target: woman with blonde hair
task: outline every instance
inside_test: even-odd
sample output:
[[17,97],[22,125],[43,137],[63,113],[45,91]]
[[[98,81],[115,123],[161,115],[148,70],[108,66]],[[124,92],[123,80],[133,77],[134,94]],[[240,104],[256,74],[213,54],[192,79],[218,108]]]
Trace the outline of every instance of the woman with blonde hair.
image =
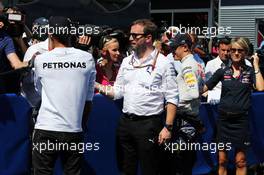
[[119,47],[119,43],[117,39],[110,36],[105,36],[101,38],[99,42],[99,46],[101,57],[97,63],[96,67],[97,73],[96,78],[96,82],[97,82],[103,85],[113,85],[117,75],[119,67],[117,64],[118,64],[120,57]]
[[[205,91],[213,89],[220,80],[222,83],[222,89],[220,102],[218,108],[219,117],[217,124],[217,135],[218,143],[230,144],[235,149],[235,153],[236,175],[247,175],[246,156],[246,148],[250,145],[249,138],[248,113],[251,105],[251,95],[253,88],[259,91],[264,91],[264,81],[259,68],[259,58],[256,54],[252,56],[253,62],[253,67],[250,67],[245,64],[245,59],[247,56],[249,49],[246,39],[242,37],[232,39],[231,44],[231,61],[229,65],[224,68],[218,69],[210,79],[205,83],[204,90]],[[218,173],[220,175],[226,175],[227,171],[226,167],[227,161],[227,154],[225,150],[219,150],[218,157],[219,166]]]

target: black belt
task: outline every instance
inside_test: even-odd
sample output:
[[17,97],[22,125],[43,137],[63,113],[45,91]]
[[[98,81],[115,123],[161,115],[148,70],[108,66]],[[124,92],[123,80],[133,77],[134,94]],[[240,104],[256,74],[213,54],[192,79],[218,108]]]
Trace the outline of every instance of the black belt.
[[135,121],[140,120],[152,119],[157,118],[159,118],[163,115],[161,114],[156,115],[144,116],[132,114],[123,113],[123,117],[127,118],[127,119]]

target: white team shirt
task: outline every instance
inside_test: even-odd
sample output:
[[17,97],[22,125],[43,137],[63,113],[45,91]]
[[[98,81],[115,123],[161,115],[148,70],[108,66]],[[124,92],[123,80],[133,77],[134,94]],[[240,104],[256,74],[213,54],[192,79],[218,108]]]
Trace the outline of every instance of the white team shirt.
[[185,112],[188,114],[193,115],[198,115],[199,113],[200,101],[200,85],[203,80],[199,70],[199,66],[198,66],[197,62],[192,54],[187,54],[181,61],[181,70],[177,76],[177,80],[179,92],[179,104],[176,112],[181,114]]
[[[198,55],[199,54],[193,54],[193,58],[194,58],[198,65],[199,76],[204,80],[198,83],[200,83],[199,86],[199,87],[203,87],[205,79],[205,72],[204,74],[205,65],[203,61]],[[177,60],[175,60],[172,54],[173,53],[171,53],[167,55],[167,58],[173,63],[174,67],[178,74],[179,73],[182,71],[181,64],[182,64],[181,61]]]
[[176,80],[176,74],[173,66],[171,62],[162,54],[158,54],[157,61],[153,70],[151,65],[152,65],[157,54],[157,50],[154,50],[151,54],[141,65],[148,65],[150,66],[139,68],[134,67],[140,65],[140,60],[137,56],[133,54],[125,58],[124,59],[119,70],[114,87],[114,99],[119,99],[124,97],[123,108],[124,113],[140,115],[145,116],[156,115],[161,113],[164,109],[164,101],[172,103],[178,106],[178,92]]
[[[34,82],[35,73],[34,72],[34,68],[23,78],[21,92],[22,90],[21,95],[26,98],[29,103],[32,107],[37,107],[39,104],[41,100],[41,98],[39,94],[35,91]],[[27,61],[31,60],[34,54],[38,52],[41,54],[48,51],[48,39],[45,40],[45,41],[37,43],[29,47],[25,53],[23,61]]]
[[93,97],[94,91],[95,74],[96,74],[94,61],[92,55],[86,52],[73,48],[56,48],[53,50],[39,55],[35,60],[36,86],[41,93],[42,101],[35,127],[35,129],[39,129],[52,131],[71,132],[81,132],[82,130],[81,124],[83,111],[85,103],[85,101],[91,101]]
[[24,56],[23,62],[24,61],[29,61],[36,52],[44,53],[44,52],[48,51],[48,39],[46,39],[46,40],[35,44],[30,46],[27,50]]

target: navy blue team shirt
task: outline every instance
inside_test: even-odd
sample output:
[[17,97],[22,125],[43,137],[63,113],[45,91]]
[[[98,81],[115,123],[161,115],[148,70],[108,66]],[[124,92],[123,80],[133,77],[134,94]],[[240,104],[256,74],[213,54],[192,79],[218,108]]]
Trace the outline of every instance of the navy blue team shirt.
[[235,113],[248,112],[249,109],[251,105],[251,95],[253,88],[253,84],[255,84],[255,78],[254,69],[244,64],[241,67],[241,72],[239,77],[233,77],[233,70],[230,63],[230,65],[229,65],[222,69],[222,68],[218,69],[210,79],[205,83],[210,91],[211,90],[212,90],[217,84],[220,80],[222,83],[222,89],[220,102],[218,108],[218,109],[223,111]]
[[[8,59],[7,60],[7,55],[11,53],[15,53],[16,52],[12,38],[5,32],[2,30],[0,30],[0,73],[3,72],[11,70],[12,68]],[[0,93],[4,93],[6,89],[6,83],[5,79],[7,79],[7,77],[0,77]]]

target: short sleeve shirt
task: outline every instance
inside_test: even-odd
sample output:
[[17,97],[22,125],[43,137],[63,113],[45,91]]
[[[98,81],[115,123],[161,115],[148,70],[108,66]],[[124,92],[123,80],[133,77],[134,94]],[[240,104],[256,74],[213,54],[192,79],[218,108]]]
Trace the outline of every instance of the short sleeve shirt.
[[6,34],[7,33],[1,32],[0,33],[0,72],[2,72],[10,70],[11,68],[10,64],[7,58],[7,55],[11,53],[15,53],[15,49],[14,44],[11,37]]
[[42,100],[41,105],[35,126],[36,129],[41,129],[50,131],[73,132],[81,132],[82,130],[81,124],[85,101],[91,101],[94,95],[95,69],[94,61],[92,55],[86,52],[73,48],[56,48],[51,51],[38,55],[35,60],[36,84],[37,89],[41,92],[41,98]]
[[[0,72],[5,72],[11,70],[12,70],[11,64],[10,63],[7,57],[7,55],[11,54],[16,52],[12,38],[2,31],[0,31]],[[0,77],[0,93],[8,93],[15,92],[18,90],[14,90],[18,88],[18,84],[17,79],[18,81],[17,75],[13,74],[14,75],[9,75],[4,77]]]

